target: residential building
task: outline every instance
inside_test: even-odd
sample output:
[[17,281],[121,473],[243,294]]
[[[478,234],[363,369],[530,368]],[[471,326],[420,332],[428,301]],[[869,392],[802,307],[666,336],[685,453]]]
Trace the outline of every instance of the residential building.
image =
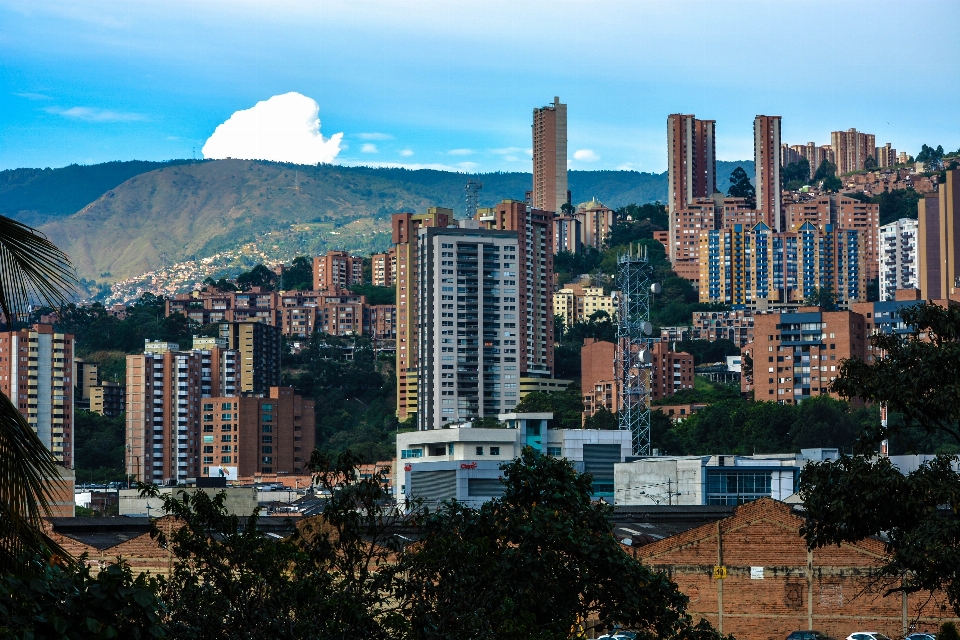
[[621,463],[615,466],[615,504],[619,506],[633,506],[659,504],[684,505],[738,505],[763,498],[782,500],[796,493],[800,472],[807,463],[839,459],[838,449],[802,449],[801,453],[748,455],[662,456]]
[[852,172],[867,169],[867,159],[871,157],[876,167],[876,147],[874,134],[859,133],[856,129],[852,128],[845,131],[836,131],[831,133],[831,145],[834,155],[838,176]]
[[864,202],[838,194],[830,194],[806,201],[787,204],[785,208],[786,228],[794,232],[807,221],[819,229],[829,224],[840,230],[855,229],[860,231],[863,241],[865,277],[868,281],[877,278],[879,270],[879,249],[880,245],[879,222],[879,204]]
[[[226,343],[226,348],[236,351],[238,355],[236,372],[237,376],[236,385],[237,393],[262,395],[267,393],[271,387],[280,386],[281,374],[281,356],[282,342],[280,328],[258,322],[220,323],[220,338]],[[194,340],[195,348],[198,341]]]
[[577,208],[576,216],[582,220],[581,228],[582,232],[582,244],[599,250],[603,248],[614,226],[615,212],[598,201],[594,198],[589,202],[580,204]]
[[756,206],[761,218],[769,228],[777,232],[785,230],[781,218],[781,206],[782,196],[781,191],[780,158],[781,136],[781,116],[771,116],[757,115],[754,121],[755,174]]
[[616,349],[614,343],[592,339],[585,339],[580,353],[581,357],[581,387],[585,409],[584,414],[585,418],[592,415],[602,407],[613,413],[619,412],[619,382],[617,378],[615,365]]
[[554,278],[553,251],[553,213],[529,207],[525,203],[513,200],[505,200],[494,206],[492,215],[478,215],[480,223],[488,229],[515,232],[518,238],[518,255],[516,275],[516,299],[508,290],[502,300],[504,305],[518,304],[518,344],[522,346],[518,364],[522,378],[552,378],[554,367],[554,327],[552,297]]
[[892,168],[896,166],[897,162],[897,152],[889,142],[881,147],[877,147],[875,156],[878,169],[879,168]]
[[753,341],[754,333],[754,315],[752,311],[744,309],[745,310],[719,311],[695,311],[692,315],[692,336],[688,339],[697,340],[706,340],[712,342],[722,339],[731,340],[740,348]]
[[694,388],[694,363],[693,356],[689,353],[671,351],[667,343],[657,342],[652,345],[652,353],[653,361],[651,366],[648,370],[651,374],[648,388],[651,401],[671,396],[681,390]]
[[90,388],[89,411],[102,415],[110,417],[118,417],[125,411],[125,387],[119,383],[108,381],[103,382]]
[[831,289],[841,305],[866,299],[866,263],[863,231],[859,229],[839,229],[829,223],[818,228],[807,221],[792,233],[775,233],[762,221],[751,229],[738,224],[729,229],[711,231],[701,237],[701,278],[700,301],[764,308],[770,303],[794,303],[804,300],[818,289]]
[[74,429],[74,384],[71,379],[74,367],[74,335],[56,332],[51,325],[36,324],[31,327],[15,331],[0,332],[0,391],[10,399],[59,464],[73,469],[75,452]]
[[396,305],[370,305],[366,307],[368,314],[368,320],[365,324],[369,325],[369,333],[374,340],[395,340],[397,336],[397,309]]
[[555,97],[553,104],[533,109],[532,139],[533,159],[533,179],[532,202],[533,208],[556,213],[560,211],[563,204],[569,203],[569,197],[567,175],[567,105],[560,102],[559,97]]
[[473,228],[425,227],[418,231],[418,265],[417,324],[419,331],[417,418],[419,430],[428,430],[506,412],[519,402],[519,378],[522,372],[523,352],[518,326],[526,317],[517,310],[517,274],[520,266],[517,232]]
[[202,448],[201,475],[211,477],[243,477],[267,474],[302,474],[308,472],[307,465],[315,445],[315,403],[295,394],[293,388],[273,386],[266,395],[240,397],[228,396],[210,398],[202,400]]
[[563,215],[554,219],[554,254],[564,251],[572,253],[582,253],[583,249],[583,224],[580,217]]
[[704,227],[708,229],[713,228],[731,229],[736,224],[742,225],[746,228],[753,228],[761,219],[760,213],[756,209],[750,208],[745,198],[733,197],[722,198],[718,213],[718,223],[712,227]]
[[417,411],[417,383],[418,341],[417,321],[418,305],[417,301],[418,283],[417,232],[422,227],[448,227],[454,223],[453,210],[433,206],[425,214],[402,213],[392,215],[392,239],[397,255],[396,289],[397,323],[397,415],[400,420],[405,420]]
[[173,298],[166,301],[166,317],[176,313],[180,313],[200,324],[207,324],[223,322],[245,322],[256,321],[271,325],[279,325],[276,311],[279,304],[279,293],[270,291],[264,291],[259,287],[252,287],[249,291],[233,292],[224,292],[210,286],[201,291],[194,291],[188,294],[176,294]]
[[698,120],[693,114],[670,114],[667,121],[668,177],[668,211],[672,220],[674,212],[685,208],[699,198],[710,198],[716,190],[715,120]]
[[817,170],[825,160],[835,164],[832,147],[828,145],[817,146],[815,142],[809,142],[805,145],[791,145],[790,148],[792,154],[793,161],[797,161],[801,158],[807,160],[810,168],[809,179],[813,178]]
[[944,181],[936,195],[928,194],[918,203],[918,249],[920,264],[920,286],[923,296],[928,299],[945,298],[952,298],[955,294],[960,276],[960,170],[948,170]]
[[394,276],[396,272],[396,264],[397,256],[395,247],[391,247],[387,252],[379,254],[375,254],[371,257],[372,277],[372,282],[375,286],[390,287],[394,287]]
[[670,236],[669,255],[675,272],[680,276],[690,281],[699,288],[700,281],[699,242],[702,234],[716,228],[718,207],[716,201],[709,197],[697,197],[670,214]]
[[893,300],[898,289],[915,289],[919,287],[918,240],[918,220],[902,218],[880,227],[880,259],[879,296],[880,300]]
[[830,391],[830,384],[836,378],[838,369],[844,359],[865,358],[868,334],[866,318],[860,313],[849,311],[826,312],[816,307],[801,307],[797,312],[763,314],[755,316],[754,342],[744,347],[744,353],[750,353],[753,360],[753,377],[742,377],[741,387],[744,392],[752,390],[757,401],[773,401],[783,404],[796,404],[812,396],[823,395],[840,396]]
[[605,312],[611,321],[615,321],[618,306],[617,299],[618,292],[614,292],[610,295],[604,295],[602,287],[585,286],[571,282],[553,294],[553,317],[563,317],[565,326],[570,326],[576,323],[587,322],[593,314],[599,311]]
[[501,466],[519,456],[523,447],[528,446],[543,454],[570,460],[578,472],[593,474],[592,498],[612,501],[614,493],[614,466],[632,454],[632,432],[626,430],[547,429],[553,413],[504,413],[496,416],[507,428],[475,428],[471,424],[455,425],[448,429],[399,433],[397,437],[397,461],[395,482],[397,502],[403,506],[408,498],[421,500],[430,505],[453,499],[475,509],[488,500],[504,495]]
[[313,289],[319,291],[332,291],[349,288],[350,286],[363,283],[363,258],[351,255],[347,251],[328,251],[325,255],[313,257]]
[[201,474],[201,403],[204,398],[238,396],[240,391],[237,383],[240,353],[227,347],[227,340],[211,338],[205,339],[195,338],[192,351],[181,351],[176,343],[145,341],[144,354],[127,356],[126,377],[126,471],[138,481],[160,484],[180,483]]
[[73,378],[75,389],[75,409],[90,410],[90,405],[91,389],[100,383],[98,363],[86,361],[80,358],[75,358],[73,368]]

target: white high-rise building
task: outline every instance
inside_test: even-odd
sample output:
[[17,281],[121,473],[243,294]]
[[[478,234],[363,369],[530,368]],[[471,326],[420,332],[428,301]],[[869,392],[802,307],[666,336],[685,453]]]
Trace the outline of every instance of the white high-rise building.
[[881,301],[895,300],[895,290],[915,288],[919,287],[918,236],[918,220],[904,218],[880,227],[879,284],[879,297]]
[[518,356],[526,354],[525,345],[518,345],[517,273],[519,269],[517,232],[473,228],[425,227],[418,230],[418,294],[417,420],[419,430],[429,430],[486,416],[495,416],[513,408],[519,401],[519,379]]

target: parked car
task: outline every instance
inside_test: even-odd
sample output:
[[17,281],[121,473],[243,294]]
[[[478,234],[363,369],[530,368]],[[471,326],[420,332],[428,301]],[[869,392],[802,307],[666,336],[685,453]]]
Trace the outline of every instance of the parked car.
[[811,630],[806,630],[804,631],[795,631],[788,635],[786,640],[834,640],[822,632]]
[[910,634],[903,639],[906,640],[936,640],[935,634],[926,633],[922,632],[916,632]]
[[849,635],[845,640],[891,640],[889,637],[881,633],[873,631],[869,631],[865,632],[856,632]]
[[636,640],[636,633],[629,631],[618,631],[611,634],[602,635],[597,638],[597,640]]

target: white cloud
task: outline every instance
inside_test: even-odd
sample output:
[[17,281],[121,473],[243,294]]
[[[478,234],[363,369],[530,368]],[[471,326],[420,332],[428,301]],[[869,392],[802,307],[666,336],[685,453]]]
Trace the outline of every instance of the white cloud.
[[49,113],[59,115],[66,118],[94,122],[120,122],[139,121],[146,120],[145,116],[141,114],[128,112],[122,112],[84,107],[74,107],[67,109],[56,107],[51,107],[44,109]]
[[507,147],[505,148],[498,148],[490,149],[491,153],[499,155],[514,155],[525,152],[523,148],[515,147]]
[[361,153],[378,153],[377,145],[370,143],[366,143],[361,146]]
[[460,171],[469,172],[474,172],[480,165],[474,162],[461,162],[457,163],[457,167]]
[[580,161],[589,162],[594,162],[599,160],[600,156],[596,154],[593,150],[589,149],[582,149],[574,152],[573,156],[576,160]]
[[408,157],[414,155],[414,151],[408,148],[400,151],[400,155],[404,157]]
[[259,102],[252,108],[235,112],[227,121],[217,127],[202,149],[205,158],[220,159],[228,157],[240,159],[254,159],[303,164],[327,163],[333,161],[340,151],[343,133],[338,133],[325,140],[320,132],[319,107],[316,101],[296,92],[290,92]]
[[26,92],[20,93],[14,93],[14,95],[23,98],[34,101],[41,100],[48,100],[52,99],[51,97],[43,94],[38,93]]
[[361,133],[357,134],[357,137],[362,140],[378,140],[376,141],[392,140],[393,136],[389,134],[384,133],[372,132],[367,133]]
[[475,152],[471,149],[463,148],[459,148],[448,151],[448,155],[459,156],[470,155]]
[[504,156],[504,160],[509,161],[519,161],[520,159],[519,157],[513,156],[507,155],[509,156]]

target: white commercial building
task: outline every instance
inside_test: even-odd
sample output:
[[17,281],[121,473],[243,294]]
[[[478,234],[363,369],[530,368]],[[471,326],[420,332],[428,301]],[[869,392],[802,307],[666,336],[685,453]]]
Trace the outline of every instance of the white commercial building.
[[767,454],[748,456],[726,455],[703,456],[649,457],[615,465],[614,478],[615,504],[619,506],[662,505],[738,505],[764,497],[783,500],[796,492],[800,469],[810,461],[836,460],[839,456],[838,449],[803,449],[800,454]]
[[914,289],[919,287],[918,230],[918,220],[903,218],[880,227],[879,284],[879,297],[881,301],[894,300],[896,289]]
[[453,499],[474,507],[503,494],[500,467],[518,457],[526,445],[540,453],[570,460],[577,471],[591,473],[593,477],[593,497],[612,501],[614,486],[614,466],[631,455],[631,431],[624,430],[547,429],[552,413],[506,413],[497,416],[505,428],[474,428],[471,423],[456,424],[439,429],[401,433],[397,435],[397,461],[394,483],[398,502],[402,504],[407,498],[419,499],[431,505]]

